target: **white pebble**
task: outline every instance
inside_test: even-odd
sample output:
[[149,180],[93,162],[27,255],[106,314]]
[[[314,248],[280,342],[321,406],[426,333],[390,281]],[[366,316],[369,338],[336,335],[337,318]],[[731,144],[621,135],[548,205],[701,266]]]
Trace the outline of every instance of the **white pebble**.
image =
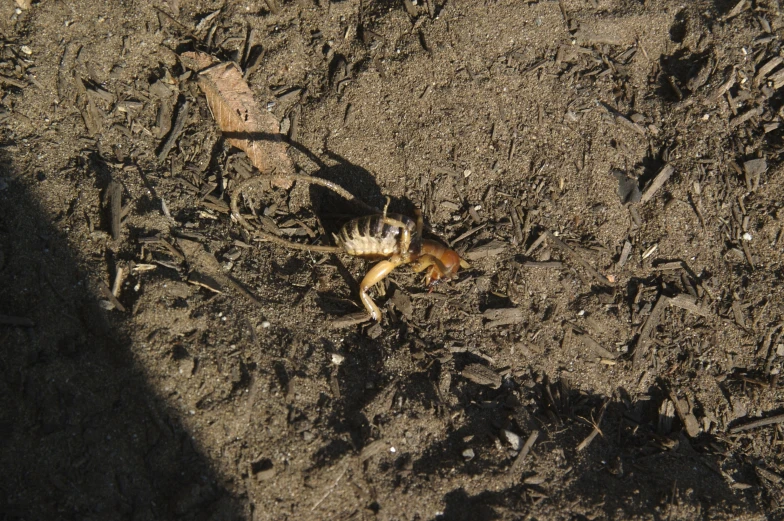
[[521,444],[521,440],[519,436],[515,433],[511,431],[503,429],[501,433],[503,437],[509,444],[513,450],[517,451],[520,450]]

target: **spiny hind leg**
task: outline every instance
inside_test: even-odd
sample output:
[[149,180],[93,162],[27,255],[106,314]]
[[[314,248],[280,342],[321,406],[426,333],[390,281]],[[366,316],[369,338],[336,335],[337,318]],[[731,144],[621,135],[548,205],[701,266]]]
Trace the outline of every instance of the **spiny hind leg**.
[[400,257],[392,257],[394,258],[377,263],[365,276],[360,284],[360,299],[365,307],[371,318],[376,321],[381,321],[381,311],[367,292],[372,286],[382,281],[397,267],[404,262]]

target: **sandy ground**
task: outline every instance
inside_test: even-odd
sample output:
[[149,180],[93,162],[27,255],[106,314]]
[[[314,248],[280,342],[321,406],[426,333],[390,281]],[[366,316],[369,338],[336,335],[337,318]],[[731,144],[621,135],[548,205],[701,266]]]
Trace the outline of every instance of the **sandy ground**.
[[[43,0],[27,5],[1,0],[0,13],[0,519],[8,519],[256,519],[557,520],[784,519],[784,393],[779,375],[784,361],[784,219],[782,14],[778,0],[696,1],[647,0],[319,2]],[[259,240],[230,217],[229,201],[242,180],[272,173],[258,170],[218,127],[194,72],[181,59],[191,50],[238,66],[260,111],[278,125],[296,171],[333,181],[371,205],[410,216],[421,207],[428,236],[458,251],[472,266],[432,289],[404,265],[371,292],[384,314],[381,324],[351,320],[362,309],[357,286],[371,264],[355,257],[293,250]],[[332,244],[331,233],[362,211],[322,189],[298,183],[241,197],[242,211],[253,224],[304,244]]]

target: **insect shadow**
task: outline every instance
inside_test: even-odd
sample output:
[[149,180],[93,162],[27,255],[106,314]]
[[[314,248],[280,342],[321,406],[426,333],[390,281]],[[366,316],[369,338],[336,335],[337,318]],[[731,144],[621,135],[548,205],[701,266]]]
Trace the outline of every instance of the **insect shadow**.
[[[391,198],[387,199],[373,174],[361,166],[354,164],[335,152],[327,151],[320,157],[301,143],[291,140],[286,140],[291,148],[289,152],[294,159],[298,169],[304,171],[310,176],[319,178],[335,183],[365,203],[364,206],[347,200],[329,189],[316,185],[309,185],[308,190],[309,206],[304,213],[315,217],[323,231],[323,235],[315,240],[315,244],[326,245],[335,245],[332,235],[338,233],[343,225],[354,219],[372,214],[374,210],[380,214],[389,201],[388,211],[392,214],[414,215],[415,204],[407,198]],[[275,141],[279,142],[285,140],[281,135],[269,133],[223,133],[224,139],[245,139]],[[359,285],[340,259],[344,257],[333,256],[333,261],[353,296],[359,292]],[[335,301],[319,299],[319,306],[328,313],[349,311],[349,309],[335,310]],[[275,175],[271,172],[266,175]]]
[[[376,176],[364,168],[349,161],[333,151],[325,151],[322,158],[301,143],[287,139],[282,134],[262,133],[227,132],[223,134],[223,139],[242,139],[272,141],[284,141],[296,152],[307,160],[311,166],[299,165],[295,156],[295,164],[309,175],[327,180],[337,184],[380,212],[386,202],[386,196],[377,182]],[[311,185],[309,192],[311,207],[316,216],[320,219],[328,232],[334,232],[348,220],[368,214],[366,209],[360,208],[324,187]],[[409,198],[391,197],[388,211],[412,216],[415,205]],[[312,165],[317,168],[312,171]]]

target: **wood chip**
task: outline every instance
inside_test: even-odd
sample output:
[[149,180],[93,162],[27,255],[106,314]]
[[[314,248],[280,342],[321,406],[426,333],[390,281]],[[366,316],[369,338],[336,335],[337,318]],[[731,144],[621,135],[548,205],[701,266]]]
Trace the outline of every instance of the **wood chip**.
[[378,454],[385,452],[389,446],[389,443],[383,440],[376,440],[365,446],[360,453],[359,460],[363,462]]
[[755,469],[759,476],[773,483],[778,484],[784,483],[784,478],[761,467],[757,466]]
[[784,84],[784,69],[781,69],[769,77],[768,81],[773,83],[774,89],[780,89]]
[[489,320],[485,325],[486,328],[492,328],[505,325],[520,323],[524,319],[522,311],[518,308],[503,308],[501,309],[488,309],[483,313],[483,317]]
[[691,295],[683,293],[669,299],[669,304],[671,305],[688,311],[703,317],[710,315],[710,311],[698,303],[696,298]]
[[622,268],[627,262],[630,255],[632,251],[632,243],[627,240],[624,244],[619,260],[618,264],[618,268]]
[[657,191],[664,185],[674,172],[674,168],[669,164],[665,164],[663,168],[659,172],[643,192],[640,201],[643,204],[652,199]]
[[612,282],[605,276],[600,273],[576,252],[557,237],[551,232],[547,231],[546,233],[550,241],[573,260],[581,264],[586,271],[600,282],[611,287]]
[[357,325],[371,320],[370,316],[365,312],[363,311],[349,314],[334,320],[330,322],[329,326],[334,329],[338,329],[356,326]]
[[418,14],[417,9],[411,1],[412,0],[403,0],[403,2],[406,12],[412,19],[416,18]]
[[738,299],[734,299],[731,305],[736,323],[742,328],[746,328],[746,322],[741,308],[741,304]]
[[745,10],[749,8],[749,5],[747,5],[747,0],[740,0],[728,13],[721,18],[722,22],[728,20],[736,16]]
[[640,333],[633,355],[633,365],[636,369],[642,360],[644,355],[647,354],[648,346],[651,341],[651,333],[660,320],[664,310],[670,301],[669,297],[661,295],[658,300],[651,313],[647,319]]
[[112,179],[107,187],[106,196],[108,205],[111,229],[111,233],[113,241],[118,244],[121,238],[121,224],[122,202],[122,197],[123,187],[117,180]]
[[718,100],[733,87],[737,80],[737,73],[734,68],[726,82],[719,86],[716,90],[712,95],[713,102],[719,101]]
[[507,243],[495,239],[485,244],[476,247],[464,254],[464,258],[471,261],[474,261],[488,257],[492,257],[503,253],[507,247]]
[[646,132],[645,128],[638,124],[633,122],[624,116],[620,114],[615,114],[615,118],[617,123],[627,128],[644,136]]
[[494,389],[500,388],[502,381],[502,377],[492,369],[482,364],[469,364],[462,370],[461,375],[465,378],[477,384],[490,387]]
[[689,437],[694,438],[700,434],[700,430],[699,423],[694,415],[684,401],[679,399],[673,391],[670,391],[670,397],[675,407],[675,409]]
[[754,79],[754,84],[759,85],[762,80],[784,61],[781,56],[776,56],[771,59],[758,70],[757,74]]
[[157,156],[159,161],[163,161],[174,146],[176,141],[183,132],[189,111],[190,105],[189,101],[185,100],[178,110],[174,125],[167,139],[163,144],[160,149]]
[[757,116],[761,116],[764,112],[764,107],[759,106],[746,111],[746,112],[735,117],[730,120],[729,123],[730,128],[734,128],[744,123],[750,119]]
[[618,357],[617,355],[609,351],[600,345],[595,339],[573,327],[572,326],[573,331],[586,347],[590,349],[597,358],[612,360]]

